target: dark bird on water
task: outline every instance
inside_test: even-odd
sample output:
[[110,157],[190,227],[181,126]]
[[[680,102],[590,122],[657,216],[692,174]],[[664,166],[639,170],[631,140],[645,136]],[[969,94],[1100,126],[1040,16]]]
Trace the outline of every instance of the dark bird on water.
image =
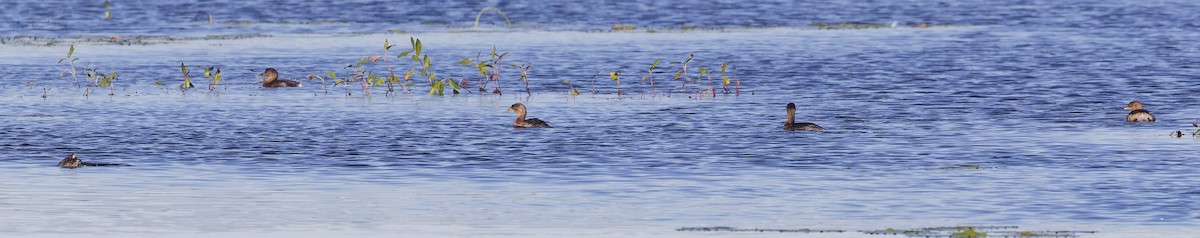
[[796,107],[794,103],[788,103],[787,106],[787,119],[784,125],[784,129],[789,131],[808,130],[825,130],[820,126],[813,123],[804,122],[796,123],[795,118]]
[[526,119],[526,115],[527,111],[525,106],[521,103],[516,103],[506,110],[506,112],[511,112],[519,114],[516,119],[512,125],[519,128],[549,128],[550,126],[546,122],[539,119],[535,118]]
[[301,82],[294,81],[288,80],[284,80],[278,79],[278,72],[273,68],[267,68],[264,72],[259,75],[263,77],[263,82],[262,86],[267,88],[288,87],[302,87]]

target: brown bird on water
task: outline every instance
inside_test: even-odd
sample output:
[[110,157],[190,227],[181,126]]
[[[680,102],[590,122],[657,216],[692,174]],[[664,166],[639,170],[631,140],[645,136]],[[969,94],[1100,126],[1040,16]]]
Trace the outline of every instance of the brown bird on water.
[[81,160],[76,157],[76,153],[72,153],[58,163],[58,166],[64,168],[75,168],[79,167],[83,165]]
[[796,123],[795,118],[796,107],[794,103],[788,103],[787,106],[787,120],[784,124],[784,129],[789,131],[808,130],[825,130],[820,126],[813,123],[804,122]]
[[1146,110],[1143,109],[1143,104],[1138,101],[1131,101],[1123,110],[1131,110],[1127,116],[1126,121],[1129,122],[1153,122],[1156,120],[1154,116]]
[[259,75],[263,77],[263,82],[262,86],[267,88],[286,87],[302,87],[301,82],[294,81],[288,80],[282,80],[278,79],[278,72],[273,68],[267,68],[264,72]]
[[506,112],[511,112],[519,114],[516,119],[512,125],[519,128],[549,128],[550,126],[546,122],[536,118],[526,119],[525,120],[527,111],[525,106],[520,103],[516,103],[511,106]]

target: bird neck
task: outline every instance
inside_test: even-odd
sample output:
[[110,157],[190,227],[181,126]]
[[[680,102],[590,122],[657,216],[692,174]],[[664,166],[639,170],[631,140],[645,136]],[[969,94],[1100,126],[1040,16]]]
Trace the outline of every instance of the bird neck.
[[524,110],[518,110],[517,113],[518,115],[515,121],[514,120],[514,124],[519,124],[525,121],[526,115],[526,111]]
[[790,124],[788,125],[794,124],[795,112],[793,111],[788,111],[787,115],[787,119],[785,123],[786,124]]

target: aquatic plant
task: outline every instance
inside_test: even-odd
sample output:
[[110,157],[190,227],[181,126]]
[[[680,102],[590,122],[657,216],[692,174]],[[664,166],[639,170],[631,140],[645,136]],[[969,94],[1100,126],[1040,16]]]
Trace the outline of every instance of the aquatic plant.
[[104,8],[105,6],[105,12],[104,19],[106,20],[110,20],[112,17],[112,15],[110,11],[111,3],[107,0],[105,2]]
[[699,92],[700,96],[702,97],[710,92],[713,97],[715,97],[715,90],[712,86],[712,82],[711,73],[706,67],[701,66],[697,67],[699,73],[697,76],[697,84],[699,85],[698,81],[707,76],[708,82],[708,87]]
[[501,16],[503,17],[506,22],[506,26],[509,28],[512,28],[512,24],[510,20],[506,15],[504,12],[497,8],[491,7],[485,7],[478,12],[476,17],[474,27],[472,28],[478,28],[479,22],[482,15],[489,10],[492,10],[496,12]]
[[617,71],[611,71],[609,74],[611,79],[613,79],[617,84],[617,90],[616,95],[617,93],[618,97],[623,94],[621,90],[620,81],[620,75],[621,73]]
[[[421,41],[414,37],[410,37],[410,41],[412,48],[401,53],[396,57],[399,58],[411,55],[411,59],[420,66],[420,73],[428,79],[430,83],[430,89],[428,93],[432,95],[443,95],[446,86],[450,86],[456,94],[461,88],[458,83],[451,78],[445,78],[438,80],[432,69],[432,64],[427,54],[423,54],[423,45]],[[407,80],[408,76],[407,74],[405,78]],[[413,73],[411,70],[409,74]]]
[[486,93],[485,87],[489,84],[495,82],[495,87],[492,93],[502,95],[501,85],[499,81],[501,60],[510,53],[507,52],[499,54],[494,46],[492,50],[489,54],[489,59],[485,61],[478,59],[482,53],[478,54],[476,60],[466,59],[459,62],[460,65],[468,66],[472,66],[475,68],[482,78],[479,87],[480,93]]
[[[481,93],[486,93],[485,87],[489,81],[490,75],[489,65],[479,60],[482,54],[480,51],[477,55],[475,60],[469,59],[464,59],[458,62],[459,65],[474,68],[479,75],[478,91]],[[467,86],[469,83],[469,77],[465,77],[463,86]]]
[[193,88],[194,86],[191,81],[190,77],[188,77],[189,71],[184,63],[180,64],[182,75],[183,73],[183,82],[179,87],[182,91],[186,91],[189,89]]
[[[334,86],[342,85],[344,86],[350,83],[358,83],[365,97],[370,97],[370,88],[374,86],[378,86],[384,83],[384,79],[370,72],[368,72],[364,66],[367,62],[377,62],[382,57],[374,56],[368,56],[359,60],[357,63],[349,65],[343,68],[350,71],[352,76],[341,79],[335,79]],[[347,96],[352,95],[347,88]],[[330,72],[331,77],[337,75]]]
[[[329,93],[325,78],[322,77],[315,74],[311,74],[308,76],[310,80],[319,79],[322,84],[325,94],[328,95]],[[336,73],[334,72],[327,72],[327,76],[331,79],[336,79]]]
[[100,87],[108,87],[110,90],[110,96],[115,94],[115,90],[113,84],[119,74],[115,71],[108,74],[102,73],[98,70],[92,69],[88,74],[94,76],[90,76],[95,84]]
[[[687,74],[688,65],[694,57],[694,54],[689,54],[688,58],[683,61],[675,62],[669,62],[669,64],[681,64],[681,69],[675,73],[673,80],[680,81],[681,89],[680,87],[680,92],[686,92],[686,85],[690,80]],[[670,93],[667,94],[670,95]]]
[[578,96],[581,94],[580,93],[576,87],[575,88],[573,84],[571,84],[569,80],[562,80],[563,84],[565,84],[569,86],[568,95],[573,96]]
[[[399,84],[399,77],[397,76],[390,63],[388,62],[387,57],[382,57],[383,63],[387,68],[389,72],[390,76],[385,79],[387,86],[388,90],[386,95],[391,95],[394,91],[393,84],[398,84],[403,92],[410,92],[403,84]],[[390,48],[396,45],[389,44],[389,40],[385,39],[385,45],[384,49],[385,51],[384,55],[390,55]],[[405,80],[409,79],[406,75]]]
[[222,78],[221,70],[216,68],[216,66],[212,66],[203,68],[204,76],[208,79],[210,92],[215,92],[215,88],[219,83]]
[[74,62],[79,60],[80,58],[72,57],[75,50],[74,44],[72,43],[66,57],[60,59],[57,63],[61,63],[65,61],[68,62],[69,68],[61,72],[60,73],[60,77],[65,76],[68,72],[74,79],[76,81],[77,87],[82,87],[78,78],[76,66],[75,67]]
[[[730,93],[730,90],[728,89],[728,85],[731,84],[731,78],[726,74],[727,70],[728,64],[721,64],[721,70],[720,72],[722,80],[724,92],[726,94]],[[733,79],[736,81],[733,81],[735,86],[734,92],[735,96],[740,96],[740,79]]]
[[532,66],[527,64],[525,64],[520,65],[512,64],[512,67],[517,68],[515,69],[521,70],[520,77],[521,80],[524,81],[526,90],[528,96],[531,96],[531,92],[529,88],[528,74],[527,76],[528,71],[532,69]]
[[[116,79],[117,73],[115,72],[105,74],[100,72],[98,69],[92,68],[88,65],[81,67],[75,67],[74,62],[81,59],[73,56],[75,49],[73,42],[70,46],[67,56],[60,59],[57,63],[68,62],[68,68],[60,72],[59,76],[62,77],[69,73],[73,78],[76,81],[77,87],[84,87],[84,97],[90,96],[93,87],[109,87],[111,96],[113,89],[111,83]],[[78,77],[79,75],[79,71],[82,71],[86,80],[81,82]]]
[[612,31],[628,31],[637,29],[637,27],[636,26],[628,25],[623,25],[617,24],[619,25],[613,25],[611,28]]
[[649,69],[647,71],[647,76],[642,78],[643,83],[644,82],[648,80],[649,82],[652,97],[657,95],[654,86],[653,75],[654,71],[657,67],[660,62],[660,59],[656,59],[651,65]]

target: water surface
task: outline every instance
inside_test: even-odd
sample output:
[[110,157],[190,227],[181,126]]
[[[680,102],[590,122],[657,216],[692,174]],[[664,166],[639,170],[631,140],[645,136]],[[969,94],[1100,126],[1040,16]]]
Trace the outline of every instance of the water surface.
[[[1019,226],[1021,230],[1097,231],[1081,237],[1184,236],[1198,232],[1197,139],[1168,137],[1175,130],[1189,131],[1200,110],[1193,107],[1199,51],[1192,2],[1038,3],[721,3],[706,9],[654,3],[608,4],[506,2],[485,4],[503,9],[523,29],[505,29],[492,23],[481,30],[471,30],[475,4],[412,3],[410,9],[391,4],[353,1],[337,5],[241,0],[211,11],[198,3],[114,2],[115,20],[98,20],[104,9],[86,5],[75,15],[52,10],[51,3],[19,3],[0,20],[0,33],[19,41],[0,45],[0,171],[0,233],[21,236],[195,236],[199,235],[382,236],[393,235],[511,237],[543,236],[604,237],[742,236],[732,232],[679,232],[675,228],[714,226],[791,229],[841,229],[848,233],[771,234],[776,236],[861,237],[857,230],[970,225]],[[409,37],[421,38],[439,77],[470,78],[476,72],[456,63],[493,49],[510,53],[503,63],[531,64],[529,97],[513,68],[503,69],[503,95],[471,93],[428,97],[428,81],[415,80],[412,93],[385,96],[386,87],[375,87],[368,98],[357,85],[324,88],[307,74],[348,73],[343,67],[367,56],[384,55],[383,40],[399,45],[385,55],[403,73],[415,64],[393,56],[406,49]],[[741,82],[740,95],[678,93],[682,87],[706,87],[707,80],[685,85],[670,78],[688,54],[696,55],[688,72],[732,64],[730,75]],[[58,62],[72,41],[78,65],[121,73],[115,87],[86,96]],[[210,93],[197,67],[191,75],[198,88],[181,93],[179,64],[221,67],[227,79]],[[549,129],[513,129],[506,108],[517,101],[528,105],[531,114],[555,126]],[[305,82],[301,89],[258,88],[256,74],[268,66],[279,69],[283,77]],[[780,131],[787,102],[800,105],[799,118],[830,129],[819,132]],[[897,28],[858,30],[816,30],[807,24],[845,21],[900,24]],[[1131,100],[1141,100],[1160,120],[1153,123],[1125,123],[1122,107]],[[73,151],[85,161],[128,164],[133,166],[60,169],[52,165]],[[173,36],[176,40],[151,39],[136,45],[115,45],[79,36]],[[640,78],[655,58],[664,60],[655,73],[655,94]],[[621,71],[623,96],[618,97],[609,71]],[[638,31],[609,32],[612,24],[638,25]],[[373,73],[388,74],[379,61],[366,67]],[[724,29],[678,30],[684,24]],[[577,98],[566,95],[572,86],[585,93]],[[211,34],[249,37],[189,38]],[[207,25],[209,10],[220,24]],[[936,27],[915,28],[922,21]]]

